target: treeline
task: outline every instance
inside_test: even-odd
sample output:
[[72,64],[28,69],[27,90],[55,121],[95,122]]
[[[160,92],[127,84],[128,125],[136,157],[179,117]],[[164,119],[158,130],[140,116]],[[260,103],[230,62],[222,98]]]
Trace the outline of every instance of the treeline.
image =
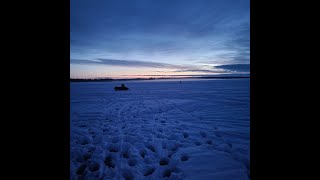
[[164,78],[139,78],[123,79],[117,79],[107,78],[91,79],[75,79],[71,78],[70,81],[71,82],[101,82],[116,81],[125,81],[140,80],[151,80],[162,79],[166,79]]
[[110,78],[98,79],[72,79],[71,77],[70,82],[100,82],[109,81],[113,81],[115,80]]
[[110,78],[90,79],[70,79],[70,82],[102,82],[119,81],[125,81],[142,80],[151,80],[168,79],[186,79],[190,78],[195,79],[227,79],[244,78],[250,78],[250,76],[203,76],[199,77],[186,77],[176,78],[178,77],[170,78],[163,78],[165,77],[157,78],[140,78],[122,79],[114,79]]

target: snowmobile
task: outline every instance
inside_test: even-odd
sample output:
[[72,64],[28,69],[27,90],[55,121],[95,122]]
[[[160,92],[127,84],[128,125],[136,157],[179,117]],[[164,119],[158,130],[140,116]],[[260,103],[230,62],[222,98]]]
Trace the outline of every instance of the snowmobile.
[[115,88],[114,86],[115,91],[122,90],[128,90],[130,88],[126,87],[125,86],[123,83],[120,87],[116,86]]

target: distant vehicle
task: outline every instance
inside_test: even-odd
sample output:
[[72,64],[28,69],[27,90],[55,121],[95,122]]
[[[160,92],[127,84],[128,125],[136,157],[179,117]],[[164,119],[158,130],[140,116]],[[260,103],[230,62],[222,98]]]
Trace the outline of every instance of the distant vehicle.
[[130,88],[126,87],[123,83],[120,87],[116,86],[115,88],[114,86],[115,91],[122,90],[127,90]]

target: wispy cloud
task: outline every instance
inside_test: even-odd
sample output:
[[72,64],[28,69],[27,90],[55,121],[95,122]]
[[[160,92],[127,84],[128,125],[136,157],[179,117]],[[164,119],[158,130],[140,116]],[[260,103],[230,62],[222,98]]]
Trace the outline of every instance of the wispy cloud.
[[217,65],[250,64],[250,0],[196,0],[132,0],[124,2],[117,0],[109,0],[105,1],[97,0],[88,1],[70,0],[70,54],[71,60],[70,75],[74,77],[97,76],[117,76],[131,74],[147,74],[151,73],[160,74],[214,74],[248,72],[247,69],[230,66],[215,66]]
[[70,60],[71,64],[83,64],[87,65],[94,64],[104,65],[111,66],[134,67],[141,67],[154,68],[173,69],[170,71],[166,70],[160,71],[153,71],[156,72],[166,72],[180,73],[191,72],[212,73],[226,73],[231,71],[229,70],[223,66],[217,67],[216,68],[212,66],[205,66],[205,69],[203,66],[189,65],[177,65],[166,63],[153,62],[149,61],[127,60],[112,59],[96,58],[97,59],[88,60],[72,59]]
[[111,59],[98,58],[96,59],[89,60],[71,59],[71,64],[97,64],[113,66],[135,67],[143,67],[160,68],[175,69],[186,68],[183,66],[175,65],[171,64],[155,62],[146,61],[130,60]]
[[[71,19],[70,23],[71,31],[71,57],[75,59],[80,59],[88,57],[111,57],[96,54],[113,53],[112,59],[146,59],[151,57],[153,61],[170,63],[174,61],[184,63],[191,59],[205,61],[209,61],[214,64],[235,63],[248,63],[248,57],[243,57],[242,52],[247,52],[249,39],[249,27],[250,23],[249,14],[249,0],[234,1],[230,0],[219,1],[213,0],[186,1],[168,0],[155,1],[145,0],[131,0],[125,3],[116,0],[102,1],[92,1],[94,2],[71,0]],[[207,56],[209,59],[196,59],[200,56]]]
[[180,70],[173,71],[175,72],[195,72],[210,73],[227,73],[228,71],[229,70],[221,69],[210,70],[204,69],[184,69]]
[[250,64],[228,64],[230,65],[225,65],[215,66],[215,68],[217,68],[231,71],[236,72],[250,72]]
[[250,74],[246,73],[242,73],[234,74],[228,73],[230,74],[185,74],[179,75],[175,74],[159,75],[152,74],[138,75],[121,75],[124,77],[130,77],[134,76],[139,77],[250,77]]

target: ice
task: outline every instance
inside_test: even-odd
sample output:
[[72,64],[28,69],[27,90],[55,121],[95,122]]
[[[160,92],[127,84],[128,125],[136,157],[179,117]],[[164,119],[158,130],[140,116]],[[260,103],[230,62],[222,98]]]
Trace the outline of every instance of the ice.
[[[70,142],[70,167],[71,179],[203,179],[250,179],[250,101],[250,79],[224,79],[220,80],[183,80],[180,85],[179,80],[110,82],[83,82],[71,83],[70,116],[71,137]],[[114,91],[113,87],[123,83],[131,89],[127,91]]]

